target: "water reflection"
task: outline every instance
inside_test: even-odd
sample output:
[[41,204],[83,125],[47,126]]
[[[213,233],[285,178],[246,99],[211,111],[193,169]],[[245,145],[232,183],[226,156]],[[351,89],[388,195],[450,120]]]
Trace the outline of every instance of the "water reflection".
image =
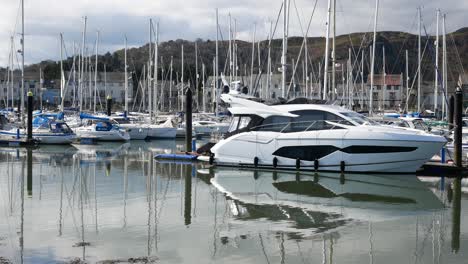
[[448,180],[440,184],[448,186],[445,192],[435,183],[426,183],[413,176],[306,173],[238,170],[223,168],[204,168],[199,164],[180,164],[157,162],[151,158],[156,153],[177,151],[182,146],[173,141],[159,144],[146,142],[89,146],[53,147],[30,150],[0,149],[0,170],[6,172],[0,179],[0,255],[15,263],[71,262],[81,260],[91,263],[102,261],[127,261],[178,263],[191,263],[195,259],[203,263],[244,263],[337,263],[350,262],[391,263],[409,261],[419,263],[459,263],[467,254],[462,250],[464,242],[463,235],[468,232],[460,222],[465,212],[462,206],[462,183],[460,179]]

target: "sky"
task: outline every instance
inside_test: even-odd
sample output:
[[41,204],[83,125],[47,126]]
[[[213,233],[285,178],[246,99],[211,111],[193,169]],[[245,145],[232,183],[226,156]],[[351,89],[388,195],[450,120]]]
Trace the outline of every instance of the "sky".
[[[99,53],[111,52],[124,47],[124,36],[127,36],[129,47],[141,46],[148,42],[148,26],[150,18],[160,23],[160,41],[180,39],[194,40],[198,38],[215,40],[216,34],[216,23],[215,8],[219,8],[219,21],[223,37],[228,35],[229,13],[237,23],[237,39],[252,40],[255,23],[257,39],[267,39],[271,21],[275,22],[283,0],[172,0],[168,1],[158,0],[76,0],[72,1],[54,0],[25,0],[25,57],[26,65],[48,59],[58,60],[60,53],[59,33],[63,33],[65,43],[66,55],[73,54],[73,41],[78,46],[81,42],[81,33],[83,29],[83,18],[87,16],[87,45],[93,49],[96,38],[96,31],[100,31]],[[417,7],[422,6],[422,24],[426,27],[428,34],[434,34],[436,30],[436,10],[440,9],[447,17],[446,27],[449,32],[468,26],[468,0],[380,0],[377,31],[387,30],[417,33]],[[312,15],[312,20],[308,36],[325,36],[327,11],[327,0],[290,0],[290,36],[302,36]],[[375,0],[337,0],[336,34],[345,34],[355,32],[372,31],[375,8]],[[0,0],[0,67],[7,67],[10,48],[10,38],[13,34],[15,50],[20,48],[21,16],[21,0]],[[280,39],[282,32],[281,19],[275,37]],[[15,55],[15,61],[21,58]]]

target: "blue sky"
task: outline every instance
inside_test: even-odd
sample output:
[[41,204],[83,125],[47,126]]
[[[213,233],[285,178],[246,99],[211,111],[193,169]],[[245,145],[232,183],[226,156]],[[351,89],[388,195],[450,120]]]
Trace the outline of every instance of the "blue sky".
[[[257,0],[253,1],[243,0],[232,1],[222,0],[173,0],[169,1],[155,0],[79,0],[69,1],[55,0],[25,0],[26,63],[34,63],[46,59],[59,59],[59,33],[63,32],[66,44],[67,54],[71,54],[73,43],[80,44],[83,17],[88,16],[88,45],[93,48],[97,29],[101,33],[100,52],[113,51],[123,47],[124,34],[128,36],[129,46],[140,46],[148,42],[148,19],[152,18],[160,23],[162,41],[172,39],[187,39],[192,40],[198,37],[205,39],[215,39],[215,8],[219,7],[220,23],[224,35],[227,35],[229,12],[237,22],[238,38],[248,40],[252,38],[253,24],[257,23],[257,38],[267,38],[270,21],[275,20],[282,2],[281,0]],[[447,30],[452,31],[468,25],[468,19],[465,18],[468,11],[468,1],[464,0],[418,0],[414,1],[400,0],[380,0],[379,19],[378,30],[394,30],[416,33],[416,12],[418,6],[422,6],[423,22],[429,33],[435,33],[435,13],[438,8],[447,15]],[[337,28],[338,34],[353,32],[372,31],[375,0],[337,0]],[[10,35],[15,34],[16,50],[19,46],[20,18],[19,14],[20,0],[0,0],[2,2],[0,12],[0,66],[6,66],[8,59]],[[301,35],[298,13],[303,27],[311,16],[315,0],[291,0],[290,17],[290,35]],[[317,7],[311,25],[309,36],[325,36],[325,28],[327,0],[317,0]],[[275,37],[280,37],[279,31]]]

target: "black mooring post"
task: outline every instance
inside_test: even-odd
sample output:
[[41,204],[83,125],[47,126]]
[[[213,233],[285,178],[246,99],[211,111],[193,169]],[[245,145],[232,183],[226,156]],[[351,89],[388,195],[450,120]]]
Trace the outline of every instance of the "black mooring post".
[[33,94],[30,90],[30,92],[28,92],[27,101],[27,141],[30,142],[31,142],[33,138],[32,133],[32,120],[33,102]]
[[449,130],[453,129],[454,127],[454,115],[455,103],[455,99],[453,95],[449,97],[448,114],[448,122]]
[[107,96],[106,100],[107,106],[107,116],[111,116],[112,108],[112,98],[111,96]]
[[463,105],[462,107],[463,101],[463,94],[460,88],[457,88],[455,95],[454,120],[455,129],[454,132],[454,151],[455,165],[458,167],[462,167],[462,125]]
[[28,196],[32,197],[33,175],[33,171],[32,152],[32,148],[28,147],[27,148],[27,190]]
[[185,134],[186,140],[186,151],[188,152],[192,152],[192,92],[190,88],[186,91],[185,97],[186,95],[185,105],[186,115],[185,113],[186,121],[185,123],[186,127],[186,136]]

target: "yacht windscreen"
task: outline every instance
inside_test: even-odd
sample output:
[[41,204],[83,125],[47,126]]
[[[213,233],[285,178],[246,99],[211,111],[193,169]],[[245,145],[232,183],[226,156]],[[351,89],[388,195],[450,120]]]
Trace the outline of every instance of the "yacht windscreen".
[[343,115],[350,119],[356,123],[360,124],[358,125],[368,124],[377,125],[378,123],[371,120],[366,117],[365,116],[355,112],[341,112],[339,113]]

